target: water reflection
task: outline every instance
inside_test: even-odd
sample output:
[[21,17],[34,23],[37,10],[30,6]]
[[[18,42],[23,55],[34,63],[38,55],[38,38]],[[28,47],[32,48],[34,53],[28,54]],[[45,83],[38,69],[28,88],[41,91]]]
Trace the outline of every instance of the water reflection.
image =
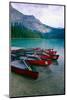
[[58,61],[57,60],[53,60],[52,63],[54,65],[59,65]]

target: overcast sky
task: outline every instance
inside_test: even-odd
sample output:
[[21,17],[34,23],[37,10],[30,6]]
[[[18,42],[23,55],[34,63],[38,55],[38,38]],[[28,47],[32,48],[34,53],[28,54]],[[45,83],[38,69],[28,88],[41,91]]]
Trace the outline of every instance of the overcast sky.
[[44,24],[54,27],[57,27],[55,28],[59,27],[63,28],[64,26],[64,6],[48,5],[43,5],[31,4],[17,3],[12,3],[12,6],[19,11],[26,15],[33,15],[37,18]]

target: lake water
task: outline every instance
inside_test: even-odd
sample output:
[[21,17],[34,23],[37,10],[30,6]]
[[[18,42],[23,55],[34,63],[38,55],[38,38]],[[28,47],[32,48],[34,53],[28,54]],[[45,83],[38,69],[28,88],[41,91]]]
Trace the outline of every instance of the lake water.
[[12,73],[11,74],[11,78],[10,93],[12,97],[21,96],[30,96],[45,95],[51,95],[60,94],[64,94],[64,40],[62,39],[12,39],[11,42],[11,46],[20,47],[28,48],[32,48],[39,47],[45,49],[52,48],[58,51],[58,53],[60,56],[58,60],[56,61],[58,62],[54,62],[48,67],[36,67],[36,70],[39,72],[39,76],[37,80],[33,80],[19,75]]

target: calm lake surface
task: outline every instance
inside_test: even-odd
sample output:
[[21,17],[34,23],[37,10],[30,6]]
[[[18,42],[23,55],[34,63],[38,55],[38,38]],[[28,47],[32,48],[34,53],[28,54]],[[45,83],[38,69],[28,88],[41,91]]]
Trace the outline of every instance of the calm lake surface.
[[21,96],[30,96],[45,95],[51,95],[60,94],[64,94],[64,40],[62,39],[12,39],[11,42],[11,46],[19,47],[30,48],[34,48],[38,47],[46,49],[51,48],[52,48],[58,51],[59,56],[60,55],[59,59],[55,62],[54,62],[48,67],[36,67],[36,69],[39,73],[39,76],[37,80],[35,80],[22,76],[12,73],[11,74],[11,79],[10,90],[10,94],[12,97]]

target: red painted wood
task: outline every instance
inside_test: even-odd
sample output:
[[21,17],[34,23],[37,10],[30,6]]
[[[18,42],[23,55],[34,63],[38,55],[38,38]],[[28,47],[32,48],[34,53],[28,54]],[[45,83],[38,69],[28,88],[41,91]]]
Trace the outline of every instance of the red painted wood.
[[43,65],[41,66],[45,65],[50,65],[51,63],[51,59],[50,61],[48,60],[47,59],[48,64],[46,64],[46,61],[44,60],[25,60],[32,65]]
[[39,55],[41,59],[48,59],[57,60],[59,56],[60,55]]
[[11,66],[11,71],[21,75],[24,75],[30,77],[34,79],[37,79],[38,78],[38,74],[40,73],[36,72],[35,72],[24,69],[17,68],[13,66]]

